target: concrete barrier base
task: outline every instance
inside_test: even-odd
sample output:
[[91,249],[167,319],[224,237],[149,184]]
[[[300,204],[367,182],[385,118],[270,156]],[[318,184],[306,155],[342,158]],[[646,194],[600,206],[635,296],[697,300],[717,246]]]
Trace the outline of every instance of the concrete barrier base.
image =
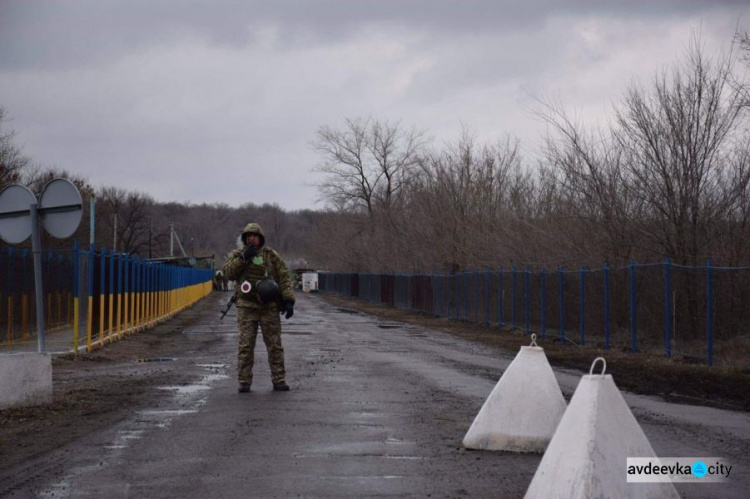
[[13,353],[0,355],[0,409],[47,404],[53,401],[51,355],[44,353]]
[[656,458],[655,452],[610,375],[583,375],[525,495],[525,499],[618,498],[662,499],[680,497],[672,483],[627,483],[626,463],[628,457]]
[[554,374],[542,348],[534,346],[523,346],[513,361],[506,370],[477,415],[463,441],[465,447],[471,449],[543,453],[551,439],[566,409],[566,404]]

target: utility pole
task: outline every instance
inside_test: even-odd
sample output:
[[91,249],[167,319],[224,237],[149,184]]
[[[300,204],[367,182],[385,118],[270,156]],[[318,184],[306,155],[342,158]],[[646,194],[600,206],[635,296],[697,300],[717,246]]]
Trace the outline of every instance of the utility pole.
[[170,257],[174,257],[174,223],[170,221]]
[[118,215],[116,212],[114,215],[114,226],[113,245],[113,249],[116,253],[117,251],[117,243],[118,223]]

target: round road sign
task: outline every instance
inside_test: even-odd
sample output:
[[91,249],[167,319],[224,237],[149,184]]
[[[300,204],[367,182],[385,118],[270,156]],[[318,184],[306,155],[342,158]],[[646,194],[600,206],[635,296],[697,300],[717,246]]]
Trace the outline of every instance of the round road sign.
[[79,226],[82,216],[82,198],[76,186],[67,179],[60,178],[49,181],[40,197],[40,207],[43,211],[43,224],[48,233],[57,238],[66,238],[72,235]]
[[8,186],[0,192],[0,238],[10,244],[19,244],[28,238],[31,234],[32,227],[31,226],[30,205],[36,203],[36,198],[32,192],[24,186],[17,184],[13,184]]

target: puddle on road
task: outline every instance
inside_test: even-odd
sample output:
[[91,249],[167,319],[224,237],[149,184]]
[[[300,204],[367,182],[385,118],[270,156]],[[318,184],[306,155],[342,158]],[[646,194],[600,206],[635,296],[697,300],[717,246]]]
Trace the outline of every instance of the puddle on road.
[[[159,418],[166,416],[181,416],[181,415],[197,413],[199,411],[196,409],[176,409],[174,410],[145,410],[137,412],[141,416],[153,416]],[[153,419],[145,418],[139,421],[152,421]]]
[[216,369],[216,370],[228,368],[228,364],[224,363],[210,363],[206,364],[196,364],[196,366],[201,368],[208,369]]
[[158,387],[159,390],[173,391],[180,395],[191,394],[206,390],[210,390],[212,387],[205,385],[184,385],[182,386],[166,386]]
[[337,311],[343,313],[355,315],[356,314],[360,314],[360,312],[356,310],[344,308],[336,308]]
[[386,445],[387,444],[392,445],[415,445],[416,443],[412,441],[406,441],[390,437],[385,440]]
[[295,454],[293,458],[307,459],[318,458],[335,458],[346,457],[347,459],[352,458],[373,458],[391,460],[421,460],[432,459],[425,456],[397,455],[365,454],[350,454],[322,453],[318,454],[312,453],[314,454]]
[[214,325],[200,325],[187,328],[181,333],[185,335],[198,335],[205,334],[220,335],[237,334],[237,326],[235,322],[231,323]]
[[167,407],[156,409],[149,409],[138,411],[133,419],[124,423],[123,428],[119,430],[112,441],[103,445],[105,450],[103,457],[97,460],[97,465],[87,464],[71,469],[68,473],[41,493],[41,497],[53,497],[57,499],[67,497],[74,488],[76,478],[97,471],[117,461],[119,454],[129,448],[133,442],[145,438],[147,432],[168,428],[174,420],[185,415],[197,413],[205,402],[214,382],[230,377],[223,373],[229,366],[223,363],[196,364],[196,366],[212,372],[201,377],[197,384],[157,387],[157,389],[173,393],[171,399],[167,400]]
[[144,430],[124,430],[119,432],[114,442],[108,445],[103,446],[107,449],[124,449],[128,445],[131,440],[137,440],[143,437]]

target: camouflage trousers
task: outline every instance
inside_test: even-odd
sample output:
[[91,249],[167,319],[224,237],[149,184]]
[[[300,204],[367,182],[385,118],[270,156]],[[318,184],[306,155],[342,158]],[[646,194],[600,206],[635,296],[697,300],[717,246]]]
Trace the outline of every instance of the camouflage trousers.
[[238,366],[238,379],[240,384],[251,384],[253,378],[254,352],[259,326],[268,353],[268,357],[271,373],[271,379],[274,384],[285,380],[284,351],[281,340],[281,325],[279,313],[275,306],[262,309],[257,309],[242,307],[237,307],[239,331]]

